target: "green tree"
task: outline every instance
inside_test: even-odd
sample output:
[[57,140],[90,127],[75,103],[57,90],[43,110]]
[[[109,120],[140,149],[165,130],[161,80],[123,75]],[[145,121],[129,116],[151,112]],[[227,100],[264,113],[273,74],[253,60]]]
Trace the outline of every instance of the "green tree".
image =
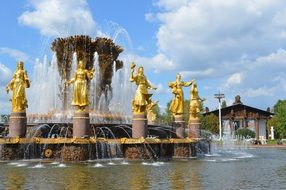
[[190,104],[190,100],[184,100],[184,113],[183,117],[185,122],[187,123],[185,124],[188,124],[189,118],[190,113],[189,115]]
[[269,128],[270,127],[273,126],[274,128],[275,134],[275,138],[282,139],[282,138],[286,138],[286,100],[278,100],[276,104],[274,106],[274,111],[275,115],[269,120],[267,124]]
[[[267,130],[270,132],[272,125],[273,127],[276,126],[277,122],[277,118],[278,117],[274,116],[272,118],[267,121]],[[277,137],[276,133],[275,136],[276,137]]]
[[[166,124],[171,125],[173,121],[173,117],[171,111],[170,113],[169,109],[171,102],[170,100],[167,104],[165,111],[161,114],[158,114],[158,123]],[[184,114],[183,116],[184,120],[186,123],[187,125],[189,118],[189,106],[190,102],[189,100],[185,100],[184,103]]]
[[227,104],[225,100],[223,100],[221,104],[221,108],[223,108],[227,107]]
[[158,124],[171,125],[172,121],[172,116],[169,110],[169,107],[171,102],[168,102],[165,110],[162,113],[159,109],[158,112],[157,117],[158,115],[157,122]]
[[245,128],[241,128],[235,131],[235,135],[240,137],[241,139],[241,137],[246,138],[255,138],[255,132],[249,129]]
[[217,134],[219,133],[219,120],[217,116],[212,113],[212,114],[204,116],[201,116],[200,119],[201,125],[201,129],[208,131],[212,133]]

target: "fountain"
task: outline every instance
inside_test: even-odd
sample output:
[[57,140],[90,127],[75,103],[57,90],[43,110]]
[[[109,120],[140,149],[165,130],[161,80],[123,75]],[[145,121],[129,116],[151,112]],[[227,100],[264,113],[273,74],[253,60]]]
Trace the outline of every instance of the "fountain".
[[[196,155],[197,147],[200,142],[206,140],[199,138],[199,124],[197,115],[200,111],[199,106],[199,99],[195,81],[186,83],[181,81],[179,76],[176,81],[169,84],[175,96],[171,109],[174,114],[174,126],[160,126],[153,123],[156,116],[152,111],[152,107],[158,103],[151,100],[152,94],[147,90],[156,88],[150,85],[144,73],[143,67],[138,67],[137,74],[133,74],[136,66],[134,62],[129,70],[118,58],[123,49],[108,38],[99,38],[93,39],[88,36],[79,35],[65,38],[58,38],[53,41],[51,48],[54,52],[51,63],[45,58],[44,63],[36,62],[31,85],[22,62],[19,63],[13,78],[7,87],[7,91],[12,90],[12,112],[10,118],[8,135],[0,139],[0,160],[27,159],[37,158],[44,159],[52,159],[62,161],[78,161],[121,157],[132,159],[186,158]],[[182,93],[181,87],[193,85],[191,92],[192,96],[190,113],[192,117],[189,123],[189,135],[185,136],[185,124],[182,119],[182,107],[175,107],[184,101],[183,96],[176,100],[176,93]],[[21,87],[22,96],[16,96],[18,82]],[[137,85],[136,94],[129,80]],[[25,88],[30,88],[27,92],[27,100],[25,93]],[[134,92],[135,96],[131,102]]]

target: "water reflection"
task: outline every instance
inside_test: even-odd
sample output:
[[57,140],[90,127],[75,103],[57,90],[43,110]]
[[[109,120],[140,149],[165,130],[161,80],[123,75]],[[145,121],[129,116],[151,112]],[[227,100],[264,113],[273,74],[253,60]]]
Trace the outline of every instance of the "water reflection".
[[18,171],[17,168],[14,168],[10,170],[7,170],[7,172],[3,172],[3,175],[1,172],[1,182],[6,188],[7,189],[24,189],[25,183],[25,179],[24,172],[22,171]]
[[[58,167],[60,163],[55,163],[24,162],[10,163],[0,162],[0,189],[77,189],[104,189],[124,190],[171,189],[273,189],[286,189],[286,167],[285,163],[286,151],[282,149],[256,149],[247,151],[255,156],[253,157],[236,158],[238,160],[224,162],[216,157],[209,157],[204,159],[171,161],[167,162],[129,162],[123,165],[121,160],[111,161],[116,165],[108,165],[109,161],[103,162],[91,162],[75,164],[67,164],[66,167]],[[43,164],[44,168],[37,168],[33,166]],[[211,159],[216,160],[213,162],[205,161],[205,159]],[[104,167],[93,167],[97,164],[101,164]],[[24,165],[21,167],[16,167],[20,165]]]
[[179,162],[175,164],[174,163],[172,169],[171,167],[169,178],[171,189],[201,189],[202,187],[201,177],[199,173],[200,172],[201,164],[201,163],[196,160],[189,161],[193,163],[194,164],[190,164],[189,167],[186,167],[185,163]]

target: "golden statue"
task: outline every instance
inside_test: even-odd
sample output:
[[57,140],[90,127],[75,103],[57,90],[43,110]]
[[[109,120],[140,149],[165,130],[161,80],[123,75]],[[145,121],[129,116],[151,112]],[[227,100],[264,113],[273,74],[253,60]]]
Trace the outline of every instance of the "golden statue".
[[74,83],[73,95],[72,104],[77,109],[81,111],[84,111],[87,106],[89,105],[88,94],[88,81],[92,79],[95,70],[94,68],[91,70],[90,71],[86,69],[82,60],[81,59],[78,63],[77,68],[72,79],[67,81],[66,84],[69,85],[73,83]]
[[27,74],[26,70],[24,70],[24,63],[21,61],[19,61],[17,65],[17,67],[12,79],[6,87],[7,94],[8,92],[9,94],[9,90],[13,91],[12,97],[10,100],[12,103],[12,112],[24,112],[25,110],[28,106],[26,97],[25,88],[29,88],[30,86],[30,81]]
[[182,87],[186,87],[190,86],[193,82],[194,81],[186,82],[181,81],[181,75],[177,73],[176,80],[177,81],[171,82],[167,85],[171,88],[172,88],[172,92],[175,96],[173,100],[171,102],[169,109],[173,116],[183,115],[184,109],[184,95]]
[[138,86],[136,91],[134,99],[132,101],[132,107],[133,113],[145,113],[147,108],[147,105],[150,104],[151,99],[149,98],[153,95],[148,93],[148,89],[152,89],[156,90],[156,88],[151,86],[144,74],[144,71],[143,67],[139,67],[137,71],[137,75],[135,76],[134,77],[134,72],[136,65],[133,63],[132,62],[131,69],[131,74],[130,81],[133,82]]
[[200,98],[198,93],[199,93],[198,91],[197,84],[198,83],[194,82],[193,81],[190,93],[190,109],[189,111],[190,115],[189,120],[199,120],[199,114],[201,110],[201,102],[204,101],[204,100]]
[[146,109],[147,111],[147,119],[149,123],[154,124],[157,118],[157,115],[153,112],[153,108],[158,105],[159,101],[153,102],[152,101],[150,98],[149,104],[148,104]]

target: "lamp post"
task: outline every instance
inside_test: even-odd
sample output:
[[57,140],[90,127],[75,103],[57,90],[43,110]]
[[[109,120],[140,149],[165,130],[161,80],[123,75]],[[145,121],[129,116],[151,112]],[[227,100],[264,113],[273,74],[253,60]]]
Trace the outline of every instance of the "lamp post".
[[221,113],[221,98],[222,100],[225,96],[225,95],[219,92],[219,93],[214,95],[214,98],[218,99],[219,103],[219,140],[223,139],[222,138],[222,128]]

